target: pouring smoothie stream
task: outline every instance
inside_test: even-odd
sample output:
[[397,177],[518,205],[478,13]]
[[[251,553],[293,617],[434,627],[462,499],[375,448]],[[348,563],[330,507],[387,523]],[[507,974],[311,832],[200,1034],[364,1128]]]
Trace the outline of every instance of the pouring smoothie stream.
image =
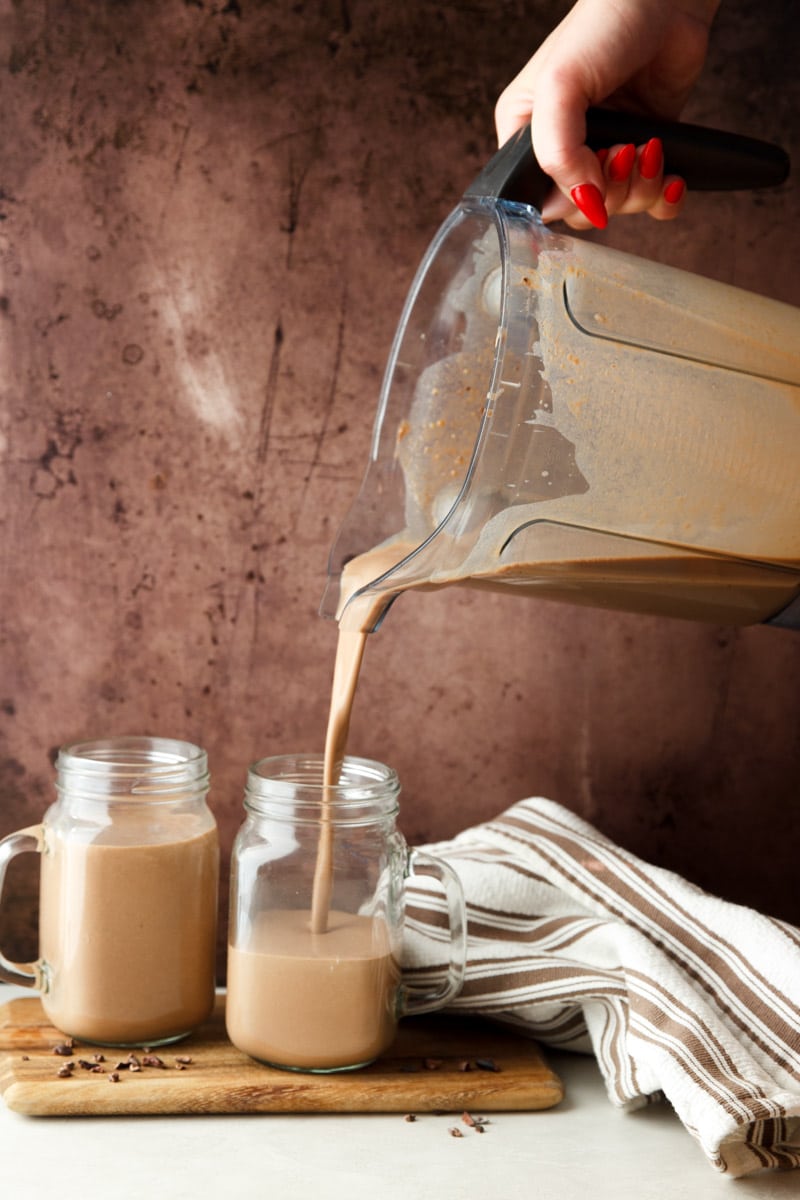
[[[345,752],[353,703],[368,633],[374,626],[385,601],[368,595],[349,602],[359,590],[397,563],[400,550],[394,546],[375,550],[351,561],[346,570],[346,583],[343,587],[343,598],[348,618],[340,621],[329,715],[325,744],[323,785],[328,788],[336,785]],[[332,863],[333,835],[331,825],[323,809],[322,827],[314,877],[311,928],[314,933],[324,933],[327,928],[333,877]]]

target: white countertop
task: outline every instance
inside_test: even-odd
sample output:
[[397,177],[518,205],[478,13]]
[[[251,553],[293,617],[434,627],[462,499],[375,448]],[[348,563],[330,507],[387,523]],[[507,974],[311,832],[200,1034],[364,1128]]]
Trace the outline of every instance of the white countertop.
[[[668,1106],[659,1104],[629,1115],[617,1111],[608,1100],[593,1058],[546,1051],[548,1061],[565,1083],[566,1099],[556,1108],[540,1112],[489,1114],[491,1123],[481,1136],[462,1126],[464,1138],[451,1138],[448,1129],[461,1123],[456,1117],[420,1115],[412,1124],[399,1115],[249,1115],[176,1117],[25,1117],[10,1111],[0,1101],[0,1174],[3,1195],[36,1200],[135,1200],[201,1200],[205,1196],[231,1200],[267,1196],[282,1200],[555,1200],[708,1200],[715,1195],[762,1200],[799,1195],[800,1172],[764,1174],[733,1181],[714,1172]],[[0,1005],[25,991],[0,985]]]

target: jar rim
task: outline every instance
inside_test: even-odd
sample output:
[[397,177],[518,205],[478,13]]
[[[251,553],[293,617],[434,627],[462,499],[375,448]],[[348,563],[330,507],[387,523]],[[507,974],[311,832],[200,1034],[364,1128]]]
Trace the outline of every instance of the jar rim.
[[108,796],[109,792],[118,791],[129,798],[148,797],[188,787],[194,791],[207,786],[209,778],[206,751],[193,743],[175,738],[144,735],[120,735],[68,743],[60,748],[55,764],[58,775],[57,790],[83,790],[90,794]]
[[340,812],[370,806],[395,811],[400,790],[399,778],[393,768],[375,760],[349,755],[343,759],[338,783],[326,786],[324,782],[324,755],[317,753],[297,753],[269,756],[256,761],[249,767],[245,792],[245,805],[257,807],[264,803],[298,803],[321,809],[330,804]]

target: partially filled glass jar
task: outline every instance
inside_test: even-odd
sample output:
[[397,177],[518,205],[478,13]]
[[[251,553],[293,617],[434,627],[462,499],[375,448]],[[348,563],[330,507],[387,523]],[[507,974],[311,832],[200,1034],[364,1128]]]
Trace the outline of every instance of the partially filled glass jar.
[[[337,785],[324,785],[322,755],[283,755],[259,761],[248,772],[244,801],[246,817],[233,846],[226,1019],[229,1037],[237,1047],[264,1063],[302,1071],[335,1071],[363,1066],[381,1054],[393,1041],[400,1016],[441,1007],[456,995],[463,978],[465,947],[465,911],[460,881],[448,865],[420,851],[408,849],[396,825],[400,787],[396,772],[382,763],[346,756]],[[450,944],[449,965],[439,986],[420,993],[403,982],[400,968],[404,913],[404,880],[416,871],[436,877],[444,888]]]

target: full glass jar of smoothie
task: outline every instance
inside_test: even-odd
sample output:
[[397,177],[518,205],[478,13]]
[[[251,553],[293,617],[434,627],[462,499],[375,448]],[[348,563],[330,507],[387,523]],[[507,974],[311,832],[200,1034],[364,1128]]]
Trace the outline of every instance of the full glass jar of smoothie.
[[180,1039],[201,1024],[213,1008],[219,859],[216,821],[206,803],[209,778],[205,751],[187,742],[157,737],[114,737],[62,747],[57,759],[56,802],[48,809],[41,824],[11,835],[0,844],[0,869],[12,854],[33,848],[41,851],[40,958],[35,964],[12,964],[0,956],[0,974],[7,979],[39,988],[45,1014],[58,1029],[77,1038],[99,1044],[153,1046]]

